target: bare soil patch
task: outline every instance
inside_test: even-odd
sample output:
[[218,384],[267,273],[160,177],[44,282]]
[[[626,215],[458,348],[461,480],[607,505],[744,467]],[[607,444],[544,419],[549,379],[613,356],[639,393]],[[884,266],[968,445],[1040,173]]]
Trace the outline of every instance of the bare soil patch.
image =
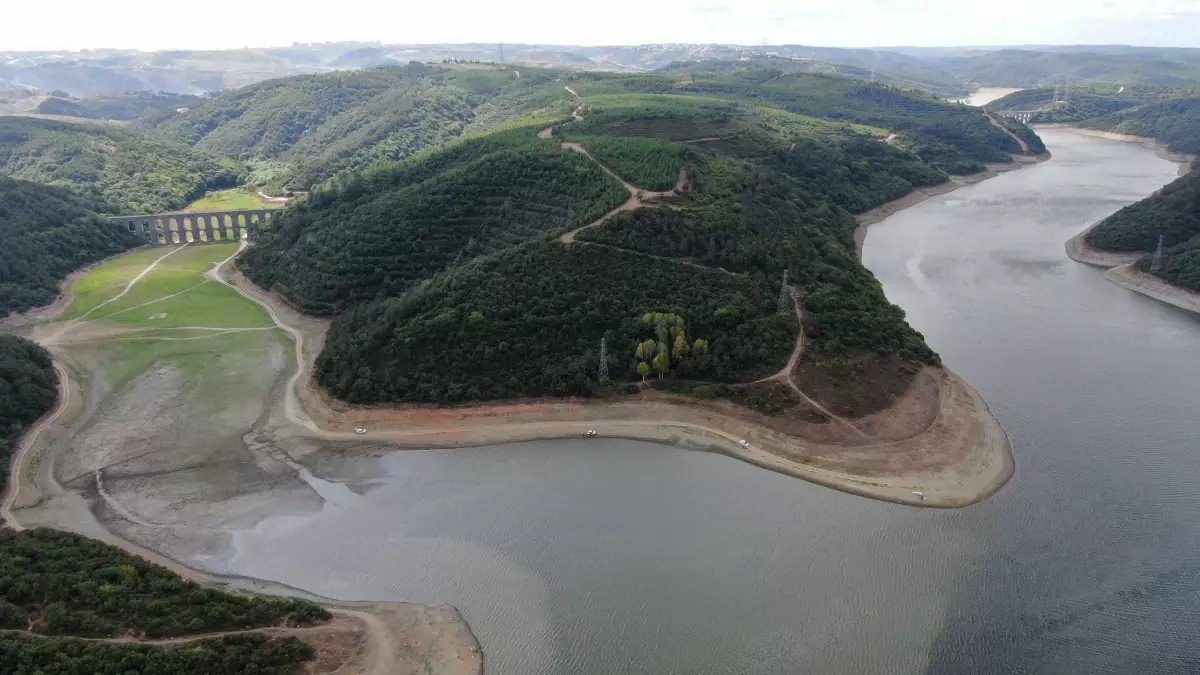
[[921,369],[920,365],[914,364],[894,355],[881,356],[873,352],[851,358],[846,366],[837,368],[821,365],[805,358],[796,363],[792,376],[797,385],[820,404],[838,415],[851,419],[858,419],[891,407],[903,397]]

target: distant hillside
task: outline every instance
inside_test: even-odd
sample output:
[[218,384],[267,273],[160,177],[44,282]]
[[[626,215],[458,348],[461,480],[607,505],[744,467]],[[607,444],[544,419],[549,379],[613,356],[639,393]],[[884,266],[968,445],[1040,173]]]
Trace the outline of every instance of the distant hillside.
[[142,243],[97,216],[92,201],[69,190],[0,177],[0,238],[5,243],[0,249],[0,317],[53,302],[58,290],[58,283],[75,269]]
[[182,144],[164,141],[108,124],[77,123],[25,117],[0,117],[0,175],[71,188],[91,198],[96,209],[108,213],[149,213],[178,209],[204,194],[208,188],[235,186],[243,169],[237,163],[201,152]]
[[251,180],[273,188],[307,188],[342,170],[364,168],[375,162],[400,160],[478,128],[499,123],[571,98],[553,73],[525,72],[519,76],[510,69],[450,69],[414,64],[407,66],[312,75],[268,81],[225,94],[190,108],[185,114],[167,115],[144,122],[143,127],[162,137],[194,145],[199,149],[251,161],[257,168]]
[[1187,98],[1176,99],[1130,108],[1105,116],[1083,121],[1081,127],[1154,138],[1167,145],[1173,151],[1196,154],[1200,152],[1200,95]]
[[[939,361],[855,256],[853,214],[947,179],[946,171],[982,169],[984,161],[1007,161],[1021,147],[978,110],[907,91],[823,75],[752,70],[687,78],[660,75],[562,74],[553,87],[573,90],[571,115],[563,105],[553,132],[536,124],[459,140],[395,163],[339,174],[288,209],[239,262],[248,276],[307,310],[335,314],[315,375],[332,394],[354,402],[396,401],[447,402],[527,396],[597,395],[607,390],[597,380],[600,338],[606,338],[610,374],[619,387],[662,372],[677,391],[711,395],[707,382],[735,386],[775,373],[786,364],[799,328],[792,310],[778,311],[784,271],[804,309],[806,357],[814,370],[848,382],[896,357],[917,365]],[[1019,124],[1015,129],[1040,146],[1035,134]],[[627,190],[605,168],[631,184]]]
[[1178,85],[1200,83],[1200,50],[1178,51],[1174,53],[1148,52],[1122,53],[1053,52],[1004,49],[973,56],[947,58],[937,62],[961,80],[985,86],[1026,88],[1073,84],[1097,83]]
[[163,92],[137,91],[118,94],[99,95],[83,98],[64,98],[52,96],[41,102],[35,110],[37,114],[64,116],[101,120],[133,121],[152,111],[164,110],[173,113],[178,109],[188,107],[204,101],[203,97],[184,94],[175,94]]

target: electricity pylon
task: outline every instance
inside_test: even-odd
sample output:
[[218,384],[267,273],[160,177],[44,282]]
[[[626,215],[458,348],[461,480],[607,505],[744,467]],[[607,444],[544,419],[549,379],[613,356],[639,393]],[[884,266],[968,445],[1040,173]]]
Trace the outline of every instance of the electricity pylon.
[[602,384],[609,381],[609,375],[606,351],[606,339],[602,337],[600,344],[600,352],[599,356],[600,360],[598,372],[598,381]]
[[1164,243],[1164,236],[1160,234],[1157,247],[1152,260],[1150,271],[1156,273],[1160,271],[1162,263]]
[[791,298],[788,286],[788,273],[785,269],[782,275],[782,285],[777,308],[779,315],[785,317],[789,315],[792,311],[791,304]]

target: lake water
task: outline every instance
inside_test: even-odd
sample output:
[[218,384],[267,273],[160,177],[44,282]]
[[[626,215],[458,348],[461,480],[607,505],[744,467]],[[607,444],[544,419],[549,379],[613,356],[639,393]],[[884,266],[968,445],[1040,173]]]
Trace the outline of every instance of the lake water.
[[962,510],[921,510],[849,496],[718,456],[641,443],[569,441],[516,445],[500,449],[396,453],[381,460],[382,479],[363,495],[335,490],[319,514],[275,516],[236,536],[231,572],[276,580],[338,598],[451,603],[461,608],[483,645],[489,675],[625,673],[741,675],[819,674],[1156,674],[1200,672],[1200,396],[1200,320],[1105,282],[1099,271],[1066,260],[1062,242],[1097,219],[1171,181],[1176,167],[1139,146],[1045,130],[1054,160],[932,199],[871,228],[864,260],[948,364],[981,392],[1013,438],[1018,472],[1000,494]]

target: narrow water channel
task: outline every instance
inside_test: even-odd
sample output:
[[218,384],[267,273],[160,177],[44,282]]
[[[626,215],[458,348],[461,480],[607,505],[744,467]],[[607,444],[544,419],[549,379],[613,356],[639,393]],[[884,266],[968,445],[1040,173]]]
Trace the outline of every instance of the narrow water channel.
[[1100,217],[1170,182],[1176,168],[1141,146],[1044,130],[1054,160],[923,202],[870,229],[864,260],[949,366],[980,390],[1014,440],[1018,474],[997,496],[971,508],[949,511],[916,509],[852,497],[718,456],[643,443],[572,440],[476,450],[394,453],[378,461],[377,478],[351,485],[357,498],[330,502],[317,514],[279,514],[235,535],[227,571],[283,582],[337,598],[452,603],[461,609],[482,642],[489,675],[624,673],[754,675],[788,673],[857,674],[1200,673],[1200,427],[1196,406],[1200,374],[1200,320],[1124,290],[1064,256],[1063,241]]

